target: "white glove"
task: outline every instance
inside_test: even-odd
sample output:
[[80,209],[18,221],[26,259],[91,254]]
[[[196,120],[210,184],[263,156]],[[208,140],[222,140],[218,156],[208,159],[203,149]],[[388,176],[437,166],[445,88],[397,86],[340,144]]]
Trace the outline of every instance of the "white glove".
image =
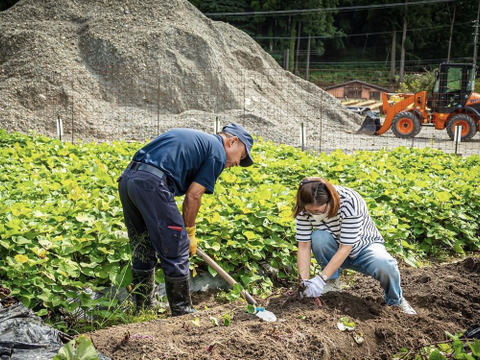
[[315,298],[320,296],[322,293],[325,285],[325,281],[319,276],[316,276],[308,280],[304,280],[303,283],[306,288],[303,293],[303,296],[307,297],[311,297]]

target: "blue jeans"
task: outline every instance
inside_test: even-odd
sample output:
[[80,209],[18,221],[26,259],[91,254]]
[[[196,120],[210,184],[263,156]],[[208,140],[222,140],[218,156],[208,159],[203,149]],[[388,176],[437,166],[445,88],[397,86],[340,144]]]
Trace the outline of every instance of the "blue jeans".
[[[340,275],[340,269],[351,269],[372,277],[379,281],[385,293],[385,301],[387,305],[397,305],[401,302],[402,296],[402,290],[400,284],[400,274],[398,269],[397,262],[386,250],[384,244],[380,243],[373,243],[363,248],[355,259],[348,257],[341,266],[339,270],[329,278],[334,279]],[[323,267],[325,267],[338,250],[339,246],[333,237],[329,232],[317,230],[312,233],[312,251],[318,263]]]

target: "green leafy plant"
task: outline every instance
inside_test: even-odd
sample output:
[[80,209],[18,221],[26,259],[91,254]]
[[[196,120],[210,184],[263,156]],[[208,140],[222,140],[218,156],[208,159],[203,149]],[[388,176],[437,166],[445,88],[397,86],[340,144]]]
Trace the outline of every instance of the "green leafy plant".
[[399,92],[410,92],[414,93],[422,91],[427,91],[427,93],[431,93],[433,89],[435,81],[435,71],[425,71],[421,73],[416,73],[406,74],[404,78],[404,82],[400,83]]
[[218,319],[216,317],[210,316],[210,320],[212,324],[212,325],[217,326],[219,326]]
[[200,327],[200,318],[196,317],[192,320],[191,321],[195,326]]
[[355,328],[355,322],[353,321],[348,317],[342,317],[338,320],[337,324],[337,328],[341,331],[346,331],[344,330],[353,331]]
[[230,314],[228,313],[224,313],[226,314],[222,315],[222,319],[223,323],[224,326],[228,326],[230,325],[232,320]]
[[62,347],[61,347],[59,351],[53,358],[53,360],[98,360],[99,357],[95,348],[93,344],[90,339],[86,335],[82,335],[75,339],[70,341]]
[[457,359],[466,360],[476,360],[480,359],[480,341],[477,339],[467,339],[463,337],[461,333],[453,334],[446,332],[445,333],[451,339],[449,340],[428,345],[409,350],[405,348],[402,348],[400,353],[395,356],[394,359],[411,360],[422,360],[420,359],[437,360]]

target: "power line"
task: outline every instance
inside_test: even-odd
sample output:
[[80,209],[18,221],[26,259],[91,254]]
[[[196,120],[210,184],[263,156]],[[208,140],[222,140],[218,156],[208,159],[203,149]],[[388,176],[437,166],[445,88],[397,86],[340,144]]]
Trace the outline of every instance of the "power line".
[[[327,39],[349,37],[357,37],[379,35],[392,34],[392,31],[384,31],[382,32],[373,32],[353,34],[349,34],[339,33],[327,35],[320,35],[310,36],[310,39]],[[291,36],[252,36],[253,38],[263,40],[287,40],[291,39]],[[428,30],[445,28],[451,25],[441,25],[437,26],[420,28],[408,29],[407,32],[411,32]],[[302,37],[295,36],[296,39],[300,38],[301,40],[308,39],[309,36],[300,36]],[[459,23],[456,25],[461,25],[470,24],[467,22],[463,23]]]
[[[303,9],[291,10],[281,10],[263,11],[241,12],[206,13],[204,15],[212,17],[221,16],[249,16],[262,15],[266,16],[273,15],[278,15],[282,16],[287,15],[298,15],[319,12],[343,12],[361,10],[381,9],[397,7],[406,5],[404,1],[400,3],[369,5],[360,5],[348,7],[326,8]],[[421,0],[416,2],[408,2],[408,6],[421,5],[436,3],[454,2],[456,0]]]

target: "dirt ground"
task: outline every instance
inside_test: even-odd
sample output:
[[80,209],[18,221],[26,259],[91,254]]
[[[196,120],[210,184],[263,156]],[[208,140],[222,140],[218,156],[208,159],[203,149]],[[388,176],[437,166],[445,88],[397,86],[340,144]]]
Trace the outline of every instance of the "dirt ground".
[[[289,296],[285,289],[279,289],[277,294],[259,302],[278,317],[277,322],[264,322],[254,315],[245,312],[246,303],[239,300],[233,303],[223,304],[217,301],[213,293],[193,293],[192,298],[198,313],[174,318],[170,317],[149,322],[117,326],[97,331],[89,334],[97,349],[112,359],[282,359],[390,359],[404,347],[410,350],[447,339],[446,331],[453,334],[464,331],[473,324],[480,324],[480,258],[476,256],[451,264],[445,264],[416,269],[401,266],[402,284],[404,295],[419,314],[415,316],[402,314],[398,308],[385,306],[383,302],[383,291],[374,279],[355,273],[342,276],[342,282],[349,286],[340,292],[329,292],[321,297],[322,307],[318,306],[312,299],[299,300]],[[355,323],[354,331],[340,331],[337,325],[339,319],[346,316]],[[232,321],[229,326],[223,325],[222,318],[228,313]],[[363,335],[364,343],[358,344],[354,339],[354,335]],[[212,316],[218,320],[219,326],[212,324]]]

